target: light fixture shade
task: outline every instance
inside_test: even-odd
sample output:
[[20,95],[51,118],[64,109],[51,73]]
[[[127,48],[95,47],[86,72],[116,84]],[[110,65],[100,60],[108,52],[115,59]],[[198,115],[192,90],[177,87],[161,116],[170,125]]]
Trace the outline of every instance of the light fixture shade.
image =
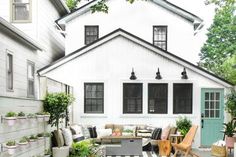
[[131,77],[130,75],[130,80],[136,80],[137,78],[135,75],[134,69],[132,67]]
[[159,68],[158,69],[157,73],[156,71],[156,75],[155,79],[159,80],[162,79],[162,76],[161,76]]
[[185,68],[184,67],[182,74],[181,72],[182,77],[180,78],[184,79],[188,79],[187,73]]

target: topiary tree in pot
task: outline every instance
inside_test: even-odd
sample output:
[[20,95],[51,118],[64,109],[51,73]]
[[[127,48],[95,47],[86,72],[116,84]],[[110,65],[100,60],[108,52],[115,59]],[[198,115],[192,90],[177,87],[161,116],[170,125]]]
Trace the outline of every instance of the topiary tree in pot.
[[233,137],[236,132],[235,130],[236,126],[236,122],[232,120],[233,121],[231,121],[227,123],[223,123],[224,127],[224,133],[226,136],[226,140],[225,138],[226,143],[226,147],[231,148],[235,147],[234,146],[234,142],[236,142],[236,141],[235,137]]
[[[66,112],[69,105],[74,101],[74,97],[71,95],[64,93],[48,93],[43,101],[44,112],[45,111],[49,113],[50,113],[50,118],[49,122],[53,128],[54,125],[57,129],[55,133],[56,133],[55,137],[59,137],[59,128],[60,120],[66,118]],[[62,145],[58,145],[58,148],[62,147]],[[57,153],[60,154],[60,157],[64,156],[60,153]],[[56,149],[59,151],[62,149]],[[56,150],[55,148],[54,150]],[[53,156],[55,156],[54,154]]]

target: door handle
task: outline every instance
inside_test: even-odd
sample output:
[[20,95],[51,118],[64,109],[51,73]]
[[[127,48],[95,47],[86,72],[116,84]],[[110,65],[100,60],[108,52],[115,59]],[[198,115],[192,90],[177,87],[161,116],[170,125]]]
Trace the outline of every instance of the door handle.
[[204,116],[204,113],[202,113],[201,116],[201,128],[204,128],[204,118],[203,120]]

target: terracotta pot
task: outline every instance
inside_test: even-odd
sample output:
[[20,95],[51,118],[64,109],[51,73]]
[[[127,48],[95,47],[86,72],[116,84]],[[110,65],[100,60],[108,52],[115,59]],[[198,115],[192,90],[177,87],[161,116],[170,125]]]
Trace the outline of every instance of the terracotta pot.
[[227,137],[226,135],[226,141],[225,139],[226,143],[226,147],[231,148],[235,147],[234,146],[235,141],[236,143],[236,138],[234,137]]

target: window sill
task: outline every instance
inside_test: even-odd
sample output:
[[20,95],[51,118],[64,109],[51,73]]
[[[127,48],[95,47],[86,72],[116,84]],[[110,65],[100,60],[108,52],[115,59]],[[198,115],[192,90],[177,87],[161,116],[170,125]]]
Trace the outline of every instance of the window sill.
[[181,116],[185,116],[189,118],[197,118],[197,116],[192,114],[176,114],[178,115],[170,114],[154,114],[156,115],[152,114],[137,114],[131,115],[129,114],[125,115],[127,114],[123,114],[119,116],[121,117],[119,118],[177,118]]
[[106,118],[109,116],[102,114],[84,114],[79,117],[83,118]]

